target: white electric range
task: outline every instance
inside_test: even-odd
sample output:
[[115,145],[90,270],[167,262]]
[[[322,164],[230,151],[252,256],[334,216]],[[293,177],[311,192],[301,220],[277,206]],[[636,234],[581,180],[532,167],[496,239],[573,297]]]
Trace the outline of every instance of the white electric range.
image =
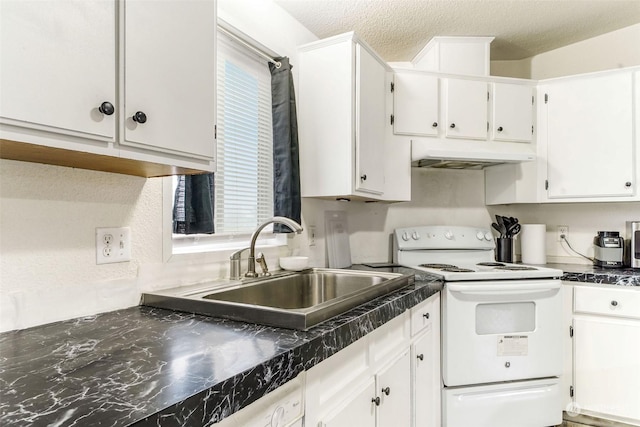
[[562,418],[559,377],[562,373],[561,320],[562,313],[561,282],[562,271],[546,267],[494,262],[494,238],[489,229],[478,227],[440,226],[420,226],[396,229],[394,233],[394,261],[398,264],[435,275],[444,281],[441,301],[442,387],[442,426],[453,427],[485,426],[500,427],[542,427],[561,424]]

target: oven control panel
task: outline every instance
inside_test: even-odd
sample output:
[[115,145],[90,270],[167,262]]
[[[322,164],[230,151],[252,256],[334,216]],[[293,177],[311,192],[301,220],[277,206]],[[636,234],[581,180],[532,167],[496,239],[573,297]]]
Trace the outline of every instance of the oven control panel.
[[442,249],[473,249],[486,250],[494,248],[494,237],[489,228],[458,226],[414,226],[416,227],[399,228],[394,231],[394,244],[397,250]]

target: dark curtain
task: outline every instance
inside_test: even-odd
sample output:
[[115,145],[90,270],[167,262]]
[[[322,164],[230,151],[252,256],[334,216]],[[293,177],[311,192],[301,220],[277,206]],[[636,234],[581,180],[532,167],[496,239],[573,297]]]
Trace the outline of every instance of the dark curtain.
[[214,173],[210,174],[194,175],[183,175],[178,177],[178,183],[175,194],[173,214],[173,232],[179,234],[214,234],[214,220],[213,216],[214,198]]
[[[292,219],[301,224],[301,201],[300,190],[299,153],[295,96],[291,66],[287,57],[282,57],[274,59],[281,64],[279,68],[275,64],[269,63],[271,75],[273,135],[274,207],[274,216],[282,216]],[[281,224],[274,224],[274,233],[287,233],[292,232],[289,228]]]

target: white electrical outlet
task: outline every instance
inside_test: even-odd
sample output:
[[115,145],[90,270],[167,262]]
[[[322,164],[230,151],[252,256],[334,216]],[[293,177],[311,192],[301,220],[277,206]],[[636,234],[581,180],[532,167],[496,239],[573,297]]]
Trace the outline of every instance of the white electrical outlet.
[[123,227],[119,228],[96,228],[96,264],[102,264],[124,262],[131,260],[131,232],[130,227]]
[[562,237],[563,236],[566,238],[568,238],[569,227],[567,226],[557,226],[557,241],[560,242],[564,240]]

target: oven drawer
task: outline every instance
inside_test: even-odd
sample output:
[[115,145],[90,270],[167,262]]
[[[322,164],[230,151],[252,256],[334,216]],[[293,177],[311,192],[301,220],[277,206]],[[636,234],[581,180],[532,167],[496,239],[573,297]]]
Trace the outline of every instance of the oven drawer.
[[577,313],[584,313],[633,318],[640,319],[640,290],[617,287],[605,288],[594,287],[574,286],[574,311]]
[[562,400],[560,394],[560,384],[558,378],[481,386],[453,388],[448,388],[443,391],[443,426],[450,427],[488,426],[495,427],[536,427],[558,425],[562,423]]

